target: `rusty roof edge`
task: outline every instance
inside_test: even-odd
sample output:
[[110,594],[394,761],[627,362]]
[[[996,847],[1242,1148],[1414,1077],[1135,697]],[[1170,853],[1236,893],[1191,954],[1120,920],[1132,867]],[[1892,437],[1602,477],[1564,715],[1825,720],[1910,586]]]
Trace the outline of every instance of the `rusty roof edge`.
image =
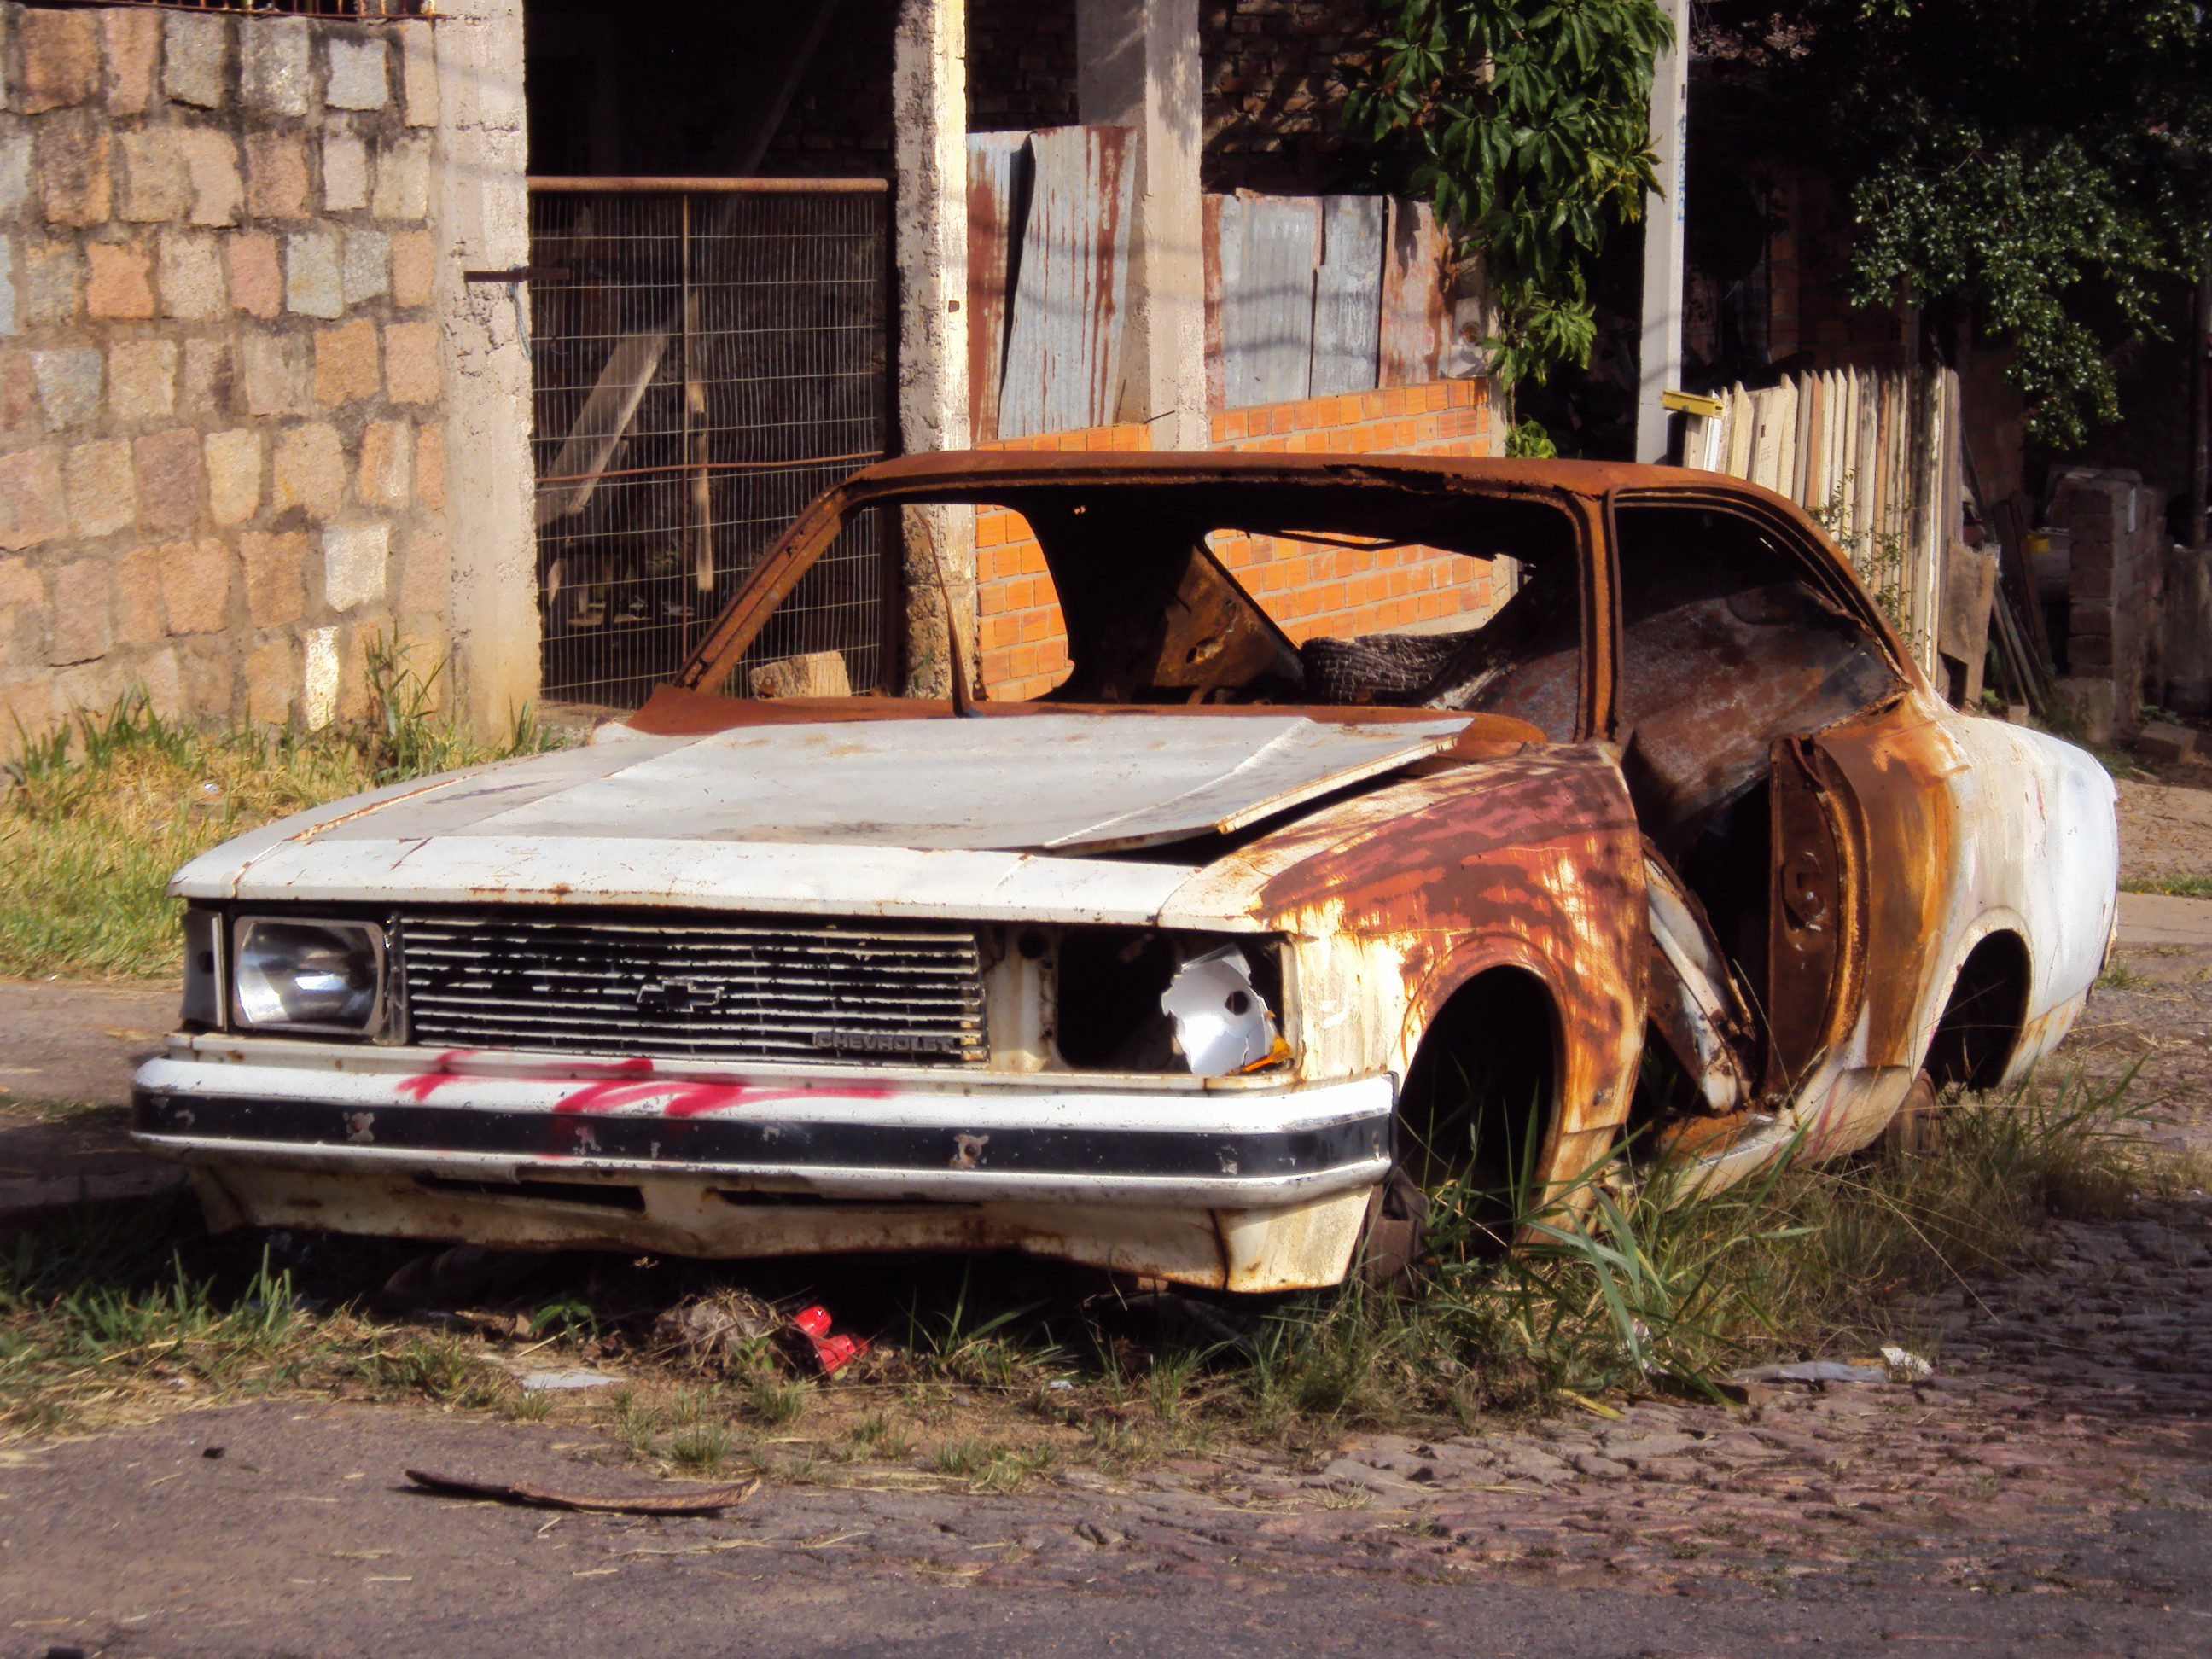
[[1025,481],[1042,484],[1091,478],[1104,483],[1372,482],[1381,486],[1424,478],[1446,483],[1541,490],[1598,498],[1614,489],[1678,489],[1719,487],[1793,504],[1757,486],[1692,469],[1603,461],[1414,456],[1372,453],[1328,456],[1197,451],[1097,453],[995,448],[987,451],[943,451],[900,457],[873,464],[853,474],[843,488],[866,493],[962,485],[1002,486]]

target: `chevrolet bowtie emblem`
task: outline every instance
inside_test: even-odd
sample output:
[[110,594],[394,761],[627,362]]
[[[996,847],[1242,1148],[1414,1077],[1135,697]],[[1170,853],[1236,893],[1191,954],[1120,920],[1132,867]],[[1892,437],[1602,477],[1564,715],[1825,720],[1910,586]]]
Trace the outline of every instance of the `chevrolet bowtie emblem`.
[[720,1006],[724,990],[719,984],[678,980],[644,981],[638,989],[636,1005],[641,1013],[673,1015],[710,1010]]

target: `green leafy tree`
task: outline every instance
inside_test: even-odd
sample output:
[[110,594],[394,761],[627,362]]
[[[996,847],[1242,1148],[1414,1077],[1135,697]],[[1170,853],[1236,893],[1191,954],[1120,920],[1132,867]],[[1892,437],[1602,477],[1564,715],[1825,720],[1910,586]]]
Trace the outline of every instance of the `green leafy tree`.
[[2212,212],[2212,9],[2190,0],[1711,0],[1702,44],[1765,70],[1771,135],[1839,179],[1856,221],[1848,282],[1855,303],[1956,300],[1986,335],[2014,347],[2011,378],[2029,400],[2033,435],[2063,448],[2118,413],[2118,383],[2106,353],[2117,339],[2156,334],[2160,305],[2204,267]]
[[1588,288],[1590,267],[1613,228],[1639,216],[1654,181],[1648,112],[1655,54],[1671,40],[1671,25],[1651,0],[1382,0],[1384,31],[1373,62],[1356,70],[1346,112],[1351,128],[1380,144],[1404,173],[1404,188],[1429,198],[1466,253],[1483,258],[1499,310],[1500,332],[1492,341],[1494,372],[1508,385],[1566,363],[1586,367],[1596,330]]

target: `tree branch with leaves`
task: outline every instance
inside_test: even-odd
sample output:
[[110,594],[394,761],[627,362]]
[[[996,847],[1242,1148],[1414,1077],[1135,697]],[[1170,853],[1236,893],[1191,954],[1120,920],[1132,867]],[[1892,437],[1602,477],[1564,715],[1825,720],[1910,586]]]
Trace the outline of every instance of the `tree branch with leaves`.
[[1641,216],[1647,193],[1656,189],[1648,115],[1655,55],[1671,43],[1672,26],[1652,0],[1383,0],[1384,32],[1373,62],[1355,71],[1346,114],[1351,128],[1379,144],[1410,192],[1430,199],[1462,255],[1483,260],[1498,313],[1492,373],[1507,386],[1565,365],[1587,366],[1595,332],[1589,273],[1610,231]]

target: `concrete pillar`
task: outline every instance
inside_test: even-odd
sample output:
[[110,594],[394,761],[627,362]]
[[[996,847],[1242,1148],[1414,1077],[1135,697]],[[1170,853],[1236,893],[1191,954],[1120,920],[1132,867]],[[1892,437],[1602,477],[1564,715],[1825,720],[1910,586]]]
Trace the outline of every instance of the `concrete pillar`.
[[[967,319],[963,309],[967,285],[965,0],[900,0],[894,40],[893,103],[896,125],[895,237],[899,291],[898,422],[901,447],[908,453],[964,448],[969,443]],[[973,641],[975,578],[972,511],[932,507],[902,514],[908,599],[908,678],[913,691],[943,695],[950,687],[940,583],[948,591],[966,638]]]
[[1668,459],[1671,419],[1661,399],[1664,392],[1681,386],[1685,282],[1687,90],[1690,30],[1688,0],[1661,0],[1674,29],[1675,46],[1660,53],[1656,62],[1650,112],[1650,129],[1657,159],[1655,171],[1662,192],[1647,198],[1636,459],[1644,463]]
[[459,708],[481,730],[495,732],[536,698],[540,681],[532,454],[532,371],[527,343],[526,289],[517,283],[467,283],[464,271],[520,270],[529,260],[522,0],[442,0],[434,32],[439,95],[432,207],[441,246],[436,288],[444,394],[454,687]]
[[1155,449],[1210,447],[1204,361],[1204,280],[1200,165],[1203,136],[1198,0],[1078,0],[1078,106],[1081,122],[1133,127],[1137,134],[1137,208],[1124,322],[1125,385],[1121,418],[1148,422]]

